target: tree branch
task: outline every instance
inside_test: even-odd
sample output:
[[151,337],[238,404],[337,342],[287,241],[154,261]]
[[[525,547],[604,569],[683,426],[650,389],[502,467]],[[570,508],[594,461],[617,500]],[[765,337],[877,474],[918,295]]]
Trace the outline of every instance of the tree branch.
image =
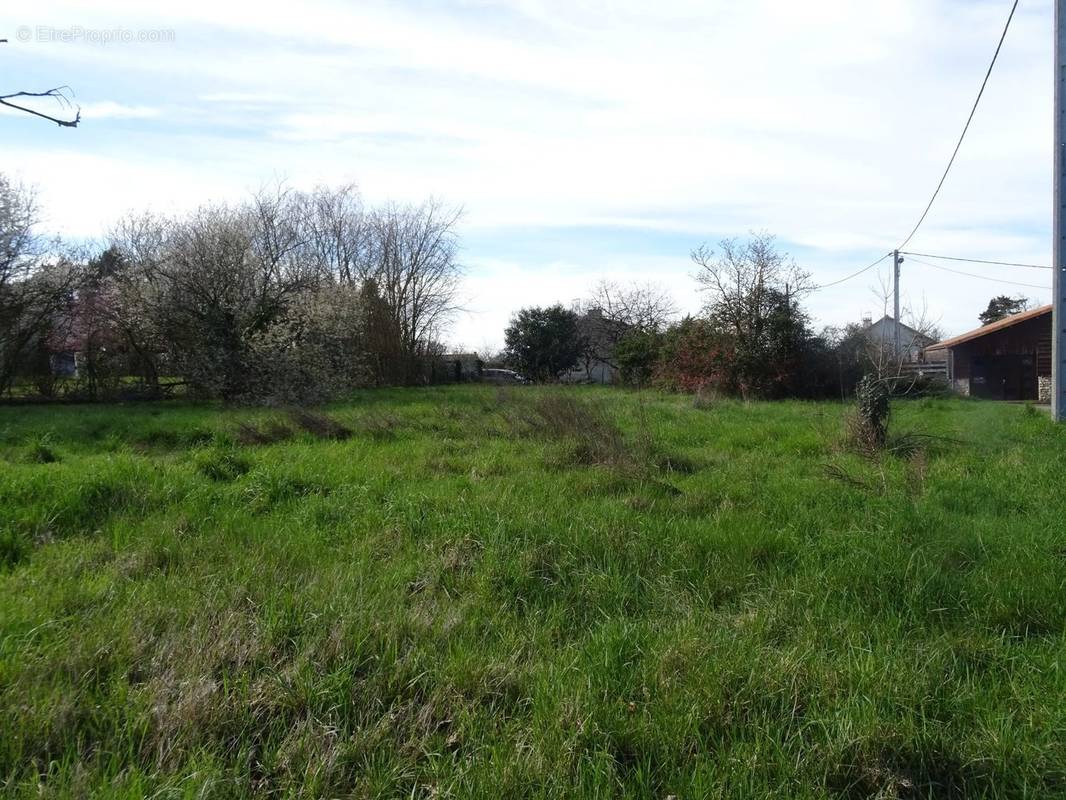
[[[0,105],[33,115],[57,124],[61,127],[77,127],[80,121],[80,107],[76,107],[76,112],[73,119],[66,119],[55,117],[28,107],[11,102],[12,98],[29,97],[49,97],[54,99],[62,106],[70,107],[73,105],[63,92],[72,90],[67,86],[61,86],[42,92],[28,92],[22,91],[4,95],[0,95]],[[8,39],[0,39],[0,43],[6,43]]]
[[44,119],[53,122],[62,127],[77,127],[80,121],[80,107],[76,112],[74,120],[57,118],[41,112],[10,102],[9,98],[25,96],[35,97],[48,96],[57,96],[49,93],[55,90],[50,90],[50,92],[42,93],[36,93],[20,92],[9,95],[0,95],[0,105],[15,109]]

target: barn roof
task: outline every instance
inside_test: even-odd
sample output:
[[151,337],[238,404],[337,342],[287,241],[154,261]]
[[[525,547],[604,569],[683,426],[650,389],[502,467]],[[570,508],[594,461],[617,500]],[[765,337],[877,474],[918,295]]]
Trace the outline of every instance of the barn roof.
[[1053,305],[1047,305],[1041,307],[1010,316],[960,335],[929,346],[924,350],[929,351],[948,349],[984,336],[1051,313]]

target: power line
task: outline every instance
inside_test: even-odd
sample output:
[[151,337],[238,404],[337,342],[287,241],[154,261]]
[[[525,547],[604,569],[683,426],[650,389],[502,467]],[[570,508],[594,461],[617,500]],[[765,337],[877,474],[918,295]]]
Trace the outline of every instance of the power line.
[[880,264],[892,255],[892,253],[887,253],[867,266],[841,279],[814,287],[811,291],[817,291],[837,285],[852,279],[872,269]]
[[945,170],[926,208],[914,228],[897,249],[902,249],[910,242],[926,219],[946,180],[957,157],[974,117],[996,63],[1020,0],[1014,0],[1011,11],[989,67],[961,135]]
[[[988,69],[986,73],[975,101],[947,166],[932,196],[917,223],[897,249],[902,250],[914,237],[926,219],[942,189],[960,151],[997,61],[1020,0],[1014,0],[1012,7]],[[846,282],[874,268],[893,254],[888,253],[866,267],[841,279],[815,287],[812,291],[816,291]],[[993,264],[1004,266],[1035,267],[1035,265],[1017,264],[1002,262],[985,262],[976,260],[926,255],[925,257]],[[957,271],[924,262],[918,262],[934,268],[953,272]],[[983,276],[958,273],[988,280],[996,280]],[[1046,288],[1028,284],[1018,284],[1035,288]],[[1009,281],[999,281],[1006,283],[1014,283]]]
[[902,251],[901,254],[913,256],[943,260],[991,265],[1048,270],[1054,269],[1050,266],[1029,264],[1025,263],[999,261],[947,256],[921,253],[915,253]]
[[916,263],[939,270],[955,274],[993,282],[1013,285],[1023,287],[1048,290],[1049,286],[1025,283],[965,272],[953,269],[921,260],[912,256],[910,260]]

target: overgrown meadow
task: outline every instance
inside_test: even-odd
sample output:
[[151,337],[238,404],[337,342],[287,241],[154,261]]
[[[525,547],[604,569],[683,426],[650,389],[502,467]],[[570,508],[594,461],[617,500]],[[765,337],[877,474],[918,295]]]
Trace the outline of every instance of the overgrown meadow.
[[1034,408],[952,400],[895,402],[887,452],[864,456],[846,447],[846,407],[840,404],[699,402],[683,396],[590,389],[448,387],[368,391],[323,411],[227,410],[207,404],[0,408],[0,788],[12,797],[895,798],[1045,797],[1066,795],[1066,491],[1066,433]]

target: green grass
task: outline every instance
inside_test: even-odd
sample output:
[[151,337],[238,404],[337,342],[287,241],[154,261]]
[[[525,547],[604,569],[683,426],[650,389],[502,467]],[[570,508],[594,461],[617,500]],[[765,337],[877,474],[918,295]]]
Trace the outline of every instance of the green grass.
[[896,404],[893,431],[936,434],[917,452],[868,460],[842,449],[844,406],[833,404],[722,402],[702,410],[680,396],[589,390],[563,401],[551,389],[448,388],[367,392],[328,410],[344,432],[316,435],[315,423],[274,412],[175,404],[0,408],[0,790],[12,797],[106,797],[859,798],[1066,796],[1066,432],[1025,407],[937,399]]

